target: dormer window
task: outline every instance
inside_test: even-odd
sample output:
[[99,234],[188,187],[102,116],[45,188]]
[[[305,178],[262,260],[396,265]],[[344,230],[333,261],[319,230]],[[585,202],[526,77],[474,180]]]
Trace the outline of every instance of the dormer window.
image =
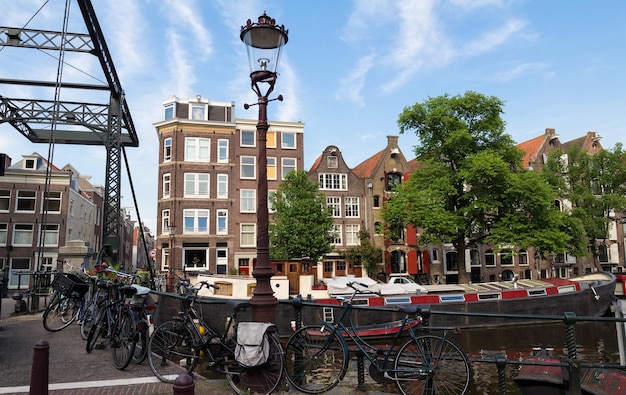
[[327,157],[327,164],[328,168],[338,168],[338,159],[336,155],[331,153],[331,155]]
[[206,106],[204,105],[200,105],[190,104],[190,113],[189,118],[193,120],[206,120]]
[[175,103],[169,103],[164,105],[164,120],[173,119],[175,116]]
[[24,160],[24,168],[27,169],[35,169],[36,167],[36,159],[34,158],[28,158]]

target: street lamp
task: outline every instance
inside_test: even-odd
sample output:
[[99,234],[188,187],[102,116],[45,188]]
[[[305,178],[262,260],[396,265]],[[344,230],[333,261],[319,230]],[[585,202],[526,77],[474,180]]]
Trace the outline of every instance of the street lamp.
[[[281,50],[288,40],[288,31],[282,26],[277,26],[275,20],[264,14],[258,18],[258,22],[254,23],[249,19],[245,26],[241,27],[240,37],[247,48],[252,90],[257,94],[258,115],[257,132],[258,152],[257,215],[257,260],[253,272],[256,282],[256,286],[250,301],[253,313],[253,320],[259,322],[275,322],[275,308],[277,301],[272,290],[270,280],[274,273],[270,264],[269,253],[269,223],[266,138],[269,126],[267,120],[267,105],[269,101],[276,100],[282,101],[282,94],[275,99],[268,100],[268,96],[273,91],[277,76],[276,69],[278,65]],[[247,109],[252,105],[244,104],[244,108]]]

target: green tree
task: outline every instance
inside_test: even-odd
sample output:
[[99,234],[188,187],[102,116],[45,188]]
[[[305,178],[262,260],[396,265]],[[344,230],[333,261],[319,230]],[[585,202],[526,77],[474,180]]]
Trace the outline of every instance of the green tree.
[[332,213],[326,209],[325,198],[324,194],[318,194],[318,184],[310,181],[306,172],[300,170],[290,172],[280,184],[276,194],[271,199],[270,204],[274,211],[269,228],[270,244],[270,255],[272,259],[309,258],[319,261],[322,256],[332,251],[331,241],[333,226]]
[[370,238],[369,233],[365,230],[361,230],[359,233],[360,245],[351,247],[346,250],[345,255],[346,259],[347,259],[354,264],[361,264],[366,271],[368,276],[374,275],[377,267],[382,261],[382,249],[375,247]]
[[622,146],[619,142],[613,150],[602,150],[594,154],[590,154],[577,146],[570,147],[563,156],[560,151],[551,152],[545,165],[542,169],[547,180],[560,191],[560,195],[564,200],[564,207],[573,217],[580,221],[584,230],[582,237],[585,243],[586,255],[592,257],[594,264],[598,270],[602,270],[598,257],[607,247],[607,241],[611,228],[620,222],[615,220],[621,216],[626,207],[626,152],[622,150]]
[[392,198],[386,202],[383,213],[387,228],[412,225],[420,230],[420,244],[452,243],[458,253],[459,283],[470,282],[465,266],[465,251],[468,247],[488,243],[498,249],[506,245],[514,245],[519,248],[535,247],[545,252],[566,250],[574,240],[579,228],[555,207],[556,190],[546,183],[540,175],[523,169],[521,165],[522,152],[516,147],[510,136],[504,133],[505,124],[501,117],[503,104],[500,99],[469,91],[462,96],[442,95],[405,108],[398,120],[401,132],[414,131],[420,143],[414,148],[420,165],[411,175],[407,182],[398,186]]

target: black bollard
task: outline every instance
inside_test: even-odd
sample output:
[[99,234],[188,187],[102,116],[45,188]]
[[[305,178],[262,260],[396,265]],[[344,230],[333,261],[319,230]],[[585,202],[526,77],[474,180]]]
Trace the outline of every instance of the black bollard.
[[49,362],[49,343],[45,340],[40,340],[34,347],[33,361],[30,384],[30,395],[48,395]]
[[173,385],[173,395],[194,395],[195,385],[193,378],[187,374],[182,374],[177,377]]

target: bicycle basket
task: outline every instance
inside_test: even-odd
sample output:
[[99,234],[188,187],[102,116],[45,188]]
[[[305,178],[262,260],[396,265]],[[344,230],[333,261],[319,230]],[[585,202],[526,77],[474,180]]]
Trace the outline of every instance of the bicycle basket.
[[69,273],[56,273],[52,285],[53,289],[58,292],[65,296],[70,296],[74,292],[78,293],[82,296],[87,292],[89,288],[89,284],[77,276],[73,274]]

